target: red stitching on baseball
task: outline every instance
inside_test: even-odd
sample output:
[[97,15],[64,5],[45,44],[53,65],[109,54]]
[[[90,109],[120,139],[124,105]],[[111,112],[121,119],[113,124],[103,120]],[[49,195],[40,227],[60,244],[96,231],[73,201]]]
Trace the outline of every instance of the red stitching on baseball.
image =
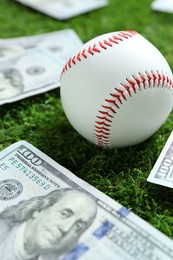
[[[81,56],[80,58],[81,54],[82,53],[78,53],[76,57],[78,61],[81,61]],[[67,64],[68,66],[68,61]],[[68,68],[67,66],[66,68]],[[70,60],[71,60],[71,59],[70,58]]]
[[104,43],[100,42],[99,41],[99,45],[101,48],[106,50],[107,48]]
[[100,53],[99,47],[98,49],[95,43],[92,49],[95,53],[96,52]]
[[74,65],[76,65],[75,57],[74,56],[71,60]]
[[[173,95],[173,83],[171,79],[162,72],[155,72],[152,71],[148,72],[144,72],[143,74],[139,72],[137,76],[133,75],[130,79],[126,79],[126,83],[119,83],[123,89],[119,88],[118,87],[114,88],[114,93],[110,93],[110,98],[105,100],[106,104],[102,105],[102,110],[98,111],[97,119],[94,132],[96,144],[101,147],[110,147],[110,132],[112,120],[116,115],[119,109],[121,104],[127,100],[127,94],[130,98],[132,95],[132,93],[136,94],[140,91],[149,88],[164,88],[171,92],[171,95]],[[98,54],[103,50],[107,50],[107,48],[111,48],[114,44],[118,44],[133,37],[139,34],[135,31],[122,31],[102,41],[79,52],[66,63],[63,68],[60,77],[69,69],[73,66],[82,61],[82,59],[87,59],[88,56]]]
[[113,38],[109,38],[109,41],[115,44],[118,44],[119,42]]
[[114,44],[120,44],[122,41],[127,40],[132,37],[133,37],[138,34],[137,32],[133,31],[124,31],[122,32],[115,34],[117,35],[112,35],[112,37],[110,37],[101,41],[97,44],[92,45],[94,46],[89,46],[88,49],[84,49],[80,52],[77,53],[74,57],[69,59],[69,60],[65,65],[62,70],[60,78],[70,67],[71,69],[72,65],[76,65],[77,61],[81,62],[82,58],[86,58],[85,59],[89,56],[87,55],[94,55],[101,52],[101,50],[107,50],[107,48],[113,47]]
[[87,58],[86,51],[85,49],[84,49],[81,54],[84,58]]
[[[114,46],[113,45],[112,43],[109,42],[111,41],[104,40],[104,44],[105,44],[110,47]],[[109,40],[109,38],[107,39]]]
[[118,88],[114,88],[114,93],[109,93],[112,98],[106,99],[105,98],[106,104],[107,105],[101,105],[103,109],[98,111],[97,119],[95,123],[95,128],[94,133],[95,137],[95,141],[98,146],[107,148],[110,147],[110,134],[111,124],[118,111],[120,105],[127,100],[126,94],[128,94],[130,98],[132,96],[131,91],[133,91],[135,95],[139,91],[144,90],[148,87],[149,88],[164,88],[171,92],[171,95],[173,95],[173,84],[172,80],[168,76],[161,72],[156,71],[158,72],[149,71],[151,72],[146,72],[142,74],[140,73],[139,72],[137,76],[132,76],[132,78],[130,79],[126,79],[127,84],[120,83],[120,85],[125,89],[123,90]]

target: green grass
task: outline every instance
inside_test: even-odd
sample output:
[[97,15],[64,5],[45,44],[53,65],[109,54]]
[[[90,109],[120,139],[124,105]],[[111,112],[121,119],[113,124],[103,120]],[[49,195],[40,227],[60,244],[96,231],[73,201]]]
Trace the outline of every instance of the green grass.
[[[173,190],[146,182],[146,180],[168,137],[172,130],[172,126],[173,114],[171,113],[164,125],[149,139],[145,142],[136,146],[121,149],[103,150],[98,148],[81,137],[71,126],[65,116],[61,103],[59,88],[55,90],[10,104],[1,106],[0,113],[0,150],[15,142],[21,140],[25,140],[31,143],[49,156],[98,189],[125,206],[173,239]],[[35,35],[57,30],[68,28],[74,29],[80,37],[83,43],[98,35],[112,31],[129,30],[136,30],[154,44],[163,54],[173,70],[173,15],[164,13],[158,13],[151,10],[150,7],[152,0],[145,0],[141,1],[131,0],[126,1],[118,0],[109,0],[109,5],[101,9],[64,21],[59,21],[24,6],[11,0],[0,0],[0,38]]]

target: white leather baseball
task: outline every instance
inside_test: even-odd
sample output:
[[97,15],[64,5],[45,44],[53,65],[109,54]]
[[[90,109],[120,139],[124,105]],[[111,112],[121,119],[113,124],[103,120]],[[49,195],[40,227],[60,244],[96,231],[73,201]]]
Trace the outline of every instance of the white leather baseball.
[[166,120],[172,109],[173,101],[173,79],[172,72],[166,60],[157,48],[137,32],[133,31],[122,31],[109,33],[99,36],[84,44],[81,50],[65,64],[61,76],[61,97],[63,108],[68,119],[74,128],[85,138],[96,145],[107,148],[131,146],[142,142],[148,138],[156,132]]

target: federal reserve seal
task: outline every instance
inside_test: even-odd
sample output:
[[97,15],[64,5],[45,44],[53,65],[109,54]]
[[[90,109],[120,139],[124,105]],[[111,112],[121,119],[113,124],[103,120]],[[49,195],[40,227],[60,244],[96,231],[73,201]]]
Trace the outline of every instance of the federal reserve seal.
[[8,179],[0,181],[0,199],[3,200],[9,200],[13,199],[17,197],[21,194],[23,190],[23,186],[22,183],[17,180],[13,179]]

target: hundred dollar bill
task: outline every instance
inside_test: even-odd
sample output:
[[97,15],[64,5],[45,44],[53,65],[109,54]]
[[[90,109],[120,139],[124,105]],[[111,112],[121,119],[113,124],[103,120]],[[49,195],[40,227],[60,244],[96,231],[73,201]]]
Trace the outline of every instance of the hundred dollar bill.
[[68,19],[90,11],[93,10],[100,8],[108,4],[108,0],[16,0],[16,1],[39,11],[60,20]]
[[41,48],[51,52],[57,60],[57,61],[61,63],[61,62],[66,63],[66,62],[83,44],[83,43],[77,34],[73,29],[63,29],[65,30],[61,30],[53,32],[37,35],[33,36],[21,37],[2,39],[0,39],[0,61],[5,59],[10,56],[25,52],[27,50],[33,48]]
[[79,259],[84,260],[92,259],[97,260],[173,260],[173,241],[162,233],[130,211],[87,183],[77,177],[71,172],[54,161],[32,145],[25,141],[19,141],[0,152],[0,260],[24,260],[28,259],[33,260],[75,260]]
[[173,188],[173,132],[172,132],[168,139],[153,168],[147,180],[147,181],[164,186],[171,188]]
[[47,91],[60,86],[60,73],[62,68],[63,62],[57,62],[57,59],[48,51],[36,48],[34,48],[29,50],[14,56],[14,55],[9,57],[2,61],[0,59],[0,104],[10,103],[33,95]]

